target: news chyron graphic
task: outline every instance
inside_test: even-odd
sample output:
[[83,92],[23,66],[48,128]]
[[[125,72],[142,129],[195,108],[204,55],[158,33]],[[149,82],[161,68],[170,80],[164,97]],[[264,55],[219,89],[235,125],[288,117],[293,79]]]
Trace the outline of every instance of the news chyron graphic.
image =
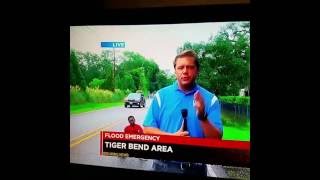
[[[205,176],[240,178],[249,178],[250,170],[250,22],[246,21],[238,22],[217,22],[178,24],[136,25],[70,26],[70,163],[142,170],[149,171],[163,171],[173,173],[188,173],[187,167],[200,168]],[[169,166],[178,168],[164,168]]]

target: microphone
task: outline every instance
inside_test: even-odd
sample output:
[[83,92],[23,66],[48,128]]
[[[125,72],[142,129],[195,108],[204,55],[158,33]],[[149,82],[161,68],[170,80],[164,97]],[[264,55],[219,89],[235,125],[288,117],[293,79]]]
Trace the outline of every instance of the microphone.
[[186,109],[181,109],[181,113],[184,121],[183,128],[184,131],[187,131],[187,120],[188,110]]

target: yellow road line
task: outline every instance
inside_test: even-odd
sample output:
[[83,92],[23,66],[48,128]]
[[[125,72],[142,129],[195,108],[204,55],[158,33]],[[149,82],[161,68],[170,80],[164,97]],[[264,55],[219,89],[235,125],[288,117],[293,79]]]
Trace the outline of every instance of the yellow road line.
[[89,132],[77,137],[70,141],[70,148],[72,148],[77,145],[97,135],[104,129],[106,129],[106,130],[111,128],[115,126],[118,122],[115,121],[113,122],[112,123],[107,125],[107,126],[100,128],[97,129]]
[[108,126],[109,125],[106,126],[92,130],[93,131],[89,131],[81,135],[70,140],[70,142],[73,142],[83,138],[90,135],[91,134],[92,134],[103,129]]

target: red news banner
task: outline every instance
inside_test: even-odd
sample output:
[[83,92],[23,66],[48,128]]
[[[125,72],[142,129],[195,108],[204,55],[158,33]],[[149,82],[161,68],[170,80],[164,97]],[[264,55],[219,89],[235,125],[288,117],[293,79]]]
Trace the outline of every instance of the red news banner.
[[250,142],[246,141],[217,140],[206,138],[196,138],[177,136],[143,134],[131,134],[120,132],[112,132],[102,131],[100,134],[100,155],[114,156],[138,157],[143,158],[158,159],[177,160],[193,162],[202,162],[214,164],[249,167],[250,159]]

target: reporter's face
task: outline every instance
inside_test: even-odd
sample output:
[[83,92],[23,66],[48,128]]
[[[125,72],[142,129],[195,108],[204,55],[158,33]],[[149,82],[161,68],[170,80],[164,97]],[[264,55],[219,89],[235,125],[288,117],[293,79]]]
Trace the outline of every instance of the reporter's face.
[[181,57],[176,60],[175,74],[177,79],[180,86],[189,86],[193,84],[196,79],[198,72],[198,70],[194,58],[189,56],[183,56],[185,57]]
[[135,119],[134,118],[130,118],[129,121],[129,122],[131,125],[135,124]]

